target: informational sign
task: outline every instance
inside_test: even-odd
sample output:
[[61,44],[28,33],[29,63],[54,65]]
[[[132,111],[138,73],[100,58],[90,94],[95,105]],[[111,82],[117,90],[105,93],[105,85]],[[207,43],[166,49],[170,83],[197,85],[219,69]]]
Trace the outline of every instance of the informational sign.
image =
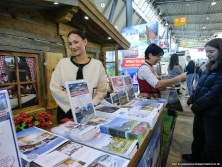
[[145,63],[145,58],[126,58],[122,60],[122,68],[139,68],[144,61]]
[[180,16],[182,17],[174,18],[174,26],[179,26],[186,25],[187,21],[187,17],[185,16]]
[[16,137],[14,125],[11,112],[11,108],[9,100],[8,93],[5,89],[4,91],[0,91],[0,166],[3,167],[22,167],[21,163],[21,159],[20,159],[18,146]]

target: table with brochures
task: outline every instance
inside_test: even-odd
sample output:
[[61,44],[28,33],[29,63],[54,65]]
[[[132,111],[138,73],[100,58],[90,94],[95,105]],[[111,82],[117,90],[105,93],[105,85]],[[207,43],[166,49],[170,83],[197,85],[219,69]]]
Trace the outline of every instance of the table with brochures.
[[[133,158],[131,160],[128,166],[129,167],[133,167],[138,166],[138,167],[145,163],[148,165],[148,164],[152,163],[151,161],[151,157],[152,157],[152,161],[154,161],[154,158],[156,159],[156,166],[160,166],[161,158],[161,151],[162,141],[163,125],[163,116],[164,106],[159,112],[159,116],[157,121],[154,127],[149,133],[140,147],[137,151]],[[156,147],[152,148],[153,140],[155,140],[157,137],[159,140],[159,146],[157,149]],[[151,156],[156,156],[154,157]],[[151,155],[148,155],[149,154]]]

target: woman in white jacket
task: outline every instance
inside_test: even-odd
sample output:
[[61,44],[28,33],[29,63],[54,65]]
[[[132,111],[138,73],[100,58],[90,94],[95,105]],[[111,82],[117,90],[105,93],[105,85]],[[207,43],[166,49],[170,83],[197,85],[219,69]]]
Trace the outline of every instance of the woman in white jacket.
[[87,44],[87,40],[85,35],[83,31],[78,30],[74,30],[68,33],[68,44],[70,49],[74,56],[68,57],[69,58],[64,58],[60,60],[52,74],[50,85],[51,92],[53,97],[58,105],[57,114],[57,123],[61,123],[60,121],[64,118],[73,118],[72,114],[69,100],[68,95],[65,89],[65,81],[71,81],[81,79],[87,79],[88,81],[90,93],[92,94],[93,102],[94,105],[98,105],[102,99],[106,96],[107,92],[106,88],[107,84],[105,70],[102,64],[99,60],[94,59],[87,56],[85,48]]

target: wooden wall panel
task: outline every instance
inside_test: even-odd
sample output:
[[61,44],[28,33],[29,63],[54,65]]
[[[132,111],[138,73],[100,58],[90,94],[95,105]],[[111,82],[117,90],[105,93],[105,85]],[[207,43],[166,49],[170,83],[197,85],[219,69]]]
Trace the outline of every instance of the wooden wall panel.
[[57,107],[57,103],[55,101],[52,96],[51,91],[49,87],[51,77],[52,73],[60,59],[64,58],[63,57],[63,54],[57,53],[47,52],[46,51],[44,55],[45,59],[45,69],[46,85],[46,94],[47,98],[45,99],[47,99],[46,104],[46,109],[52,109]]

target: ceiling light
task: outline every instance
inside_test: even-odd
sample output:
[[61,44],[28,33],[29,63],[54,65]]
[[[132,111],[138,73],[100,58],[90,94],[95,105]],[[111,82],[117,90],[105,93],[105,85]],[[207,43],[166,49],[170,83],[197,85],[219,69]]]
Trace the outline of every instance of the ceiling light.
[[83,17],[87,20],[90,18],[87,16]]
[[208,17],[206,17],[206,19],[211,19]]
[[186,4],[186,6],[189,6],[189,4]]
[[206,29],[206,27],[203,27],[203,29]]
[[166,21],[165,25],[168,26],[168,23]]
[[58,2],[54,2],[55,5],[58,5]]
[[108,37],[109,40],[111,40],[111,37]]
[[216,5],[216,2],[213,0],[214,1],[210,4],[212,5]]

